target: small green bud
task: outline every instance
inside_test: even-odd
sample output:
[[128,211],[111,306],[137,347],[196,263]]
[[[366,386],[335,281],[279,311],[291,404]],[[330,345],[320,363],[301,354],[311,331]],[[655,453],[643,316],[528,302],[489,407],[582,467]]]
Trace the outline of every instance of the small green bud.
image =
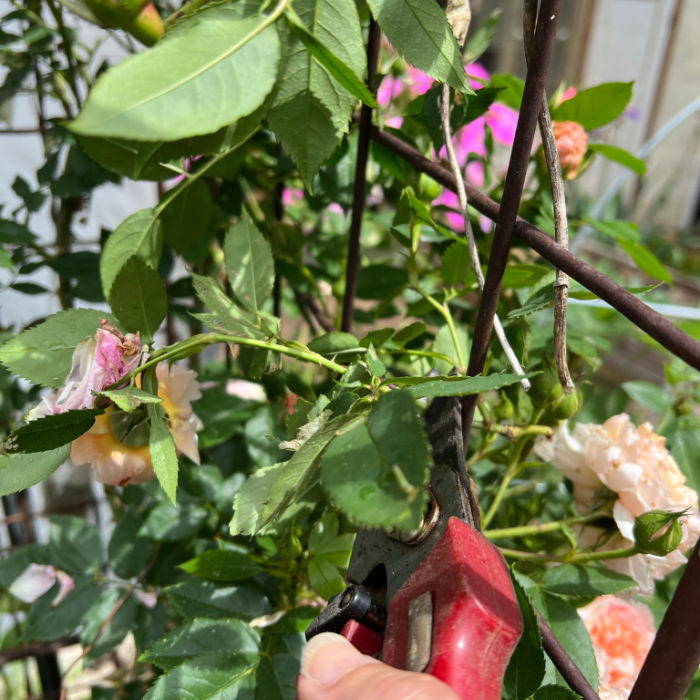
[[148,4],[149,0],[86,0],[87,5],[103,27],[110,28],[122,28],[131,21],[143,10],[144,6]]
[[493,411],[496,419],[500,421],[510,419],[514,413],[514,406],[512,402],[505,393],[501,392],[501,401],[495,406]]
[[579,408],[579,395],[575,390],[568,394],[563,393],[553,403],[546,413],[548,417],[558,420],[562,420],[570,418],[578,412]]
[[635,519],[634,533],[635,543],[638,548],[642,552],[659,556],[663,556],[675,550],[680,544],[682,537],[682,527],[679,519],[684,515],[685,511],[677,512],[670,512],[659,510],[651,510],[639,516]]
[[531,379],[531,387],[529,395],[533,405],[539,408],[544,408],[560,399],[564,393],[557,374],[546,358],[544,358],[541,368],[542,371]]
[[433,179],[424,173],[421,173],[419,179],[418,190],[420,198],[430,201],[436,199],[440,194],[442,190],[442,186]]
[[163,37],[165,30],[163,22],[157,10],[153,4],[149,2],[134,19],[124,26],[125,30],[142,43],[147,46],[152,46]]

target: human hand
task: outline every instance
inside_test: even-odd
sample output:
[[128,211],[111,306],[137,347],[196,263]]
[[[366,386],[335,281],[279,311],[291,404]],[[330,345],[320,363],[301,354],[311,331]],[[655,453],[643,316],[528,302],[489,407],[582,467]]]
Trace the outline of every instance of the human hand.
[[447,684],[428,674],[405,671],[387,665],[369,656],[363,655],[343,636],[332,633],[321,633],[311,639],[303,654],[300,674],[297,679],[297,700],[459,700],[458,696]]

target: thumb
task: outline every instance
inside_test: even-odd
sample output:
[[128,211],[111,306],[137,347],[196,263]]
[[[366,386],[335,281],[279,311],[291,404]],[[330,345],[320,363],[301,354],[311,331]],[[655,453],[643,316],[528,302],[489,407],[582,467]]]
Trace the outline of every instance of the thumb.
[[332,633],[322,633],[312,638],[306,647],[303,655],[300,674],[297,680],[297,700],[394,700],[459,700],[457,696],[445,683],[427,674],[404,671],[389,666],[371,657],[362,654],[343,637]]

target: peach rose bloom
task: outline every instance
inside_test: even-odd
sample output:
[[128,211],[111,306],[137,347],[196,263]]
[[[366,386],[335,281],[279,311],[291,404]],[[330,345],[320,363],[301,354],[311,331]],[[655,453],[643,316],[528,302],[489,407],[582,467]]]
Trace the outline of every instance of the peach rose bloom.
[[627,698],[634,684],[654,639],[655,629],[651,613],[645,605],[634,604],[613,595],[603,595],[578,611],[590,635],[599,670],[601,698]]
[[[151,480],[155,477],[148,445],[140,446],[127,445],[119,441],[112,431],[109,416],[115,409],[111,407],[97,417],[91,429],[72,443],[71,460],[76,465],[89,463],[98,479],[103,483],[122,486],[132,483],[140,483]],[[191,403],[202,396],[200,391],[195,372],[174,365],[168,369],[167,363],[161,363],[155,368],[158,381],[158,394],[162,400],[162,405],[168,416],[168,425],[178,452],[184,454],[196,463],[200,463],[196,432],[202,428],[201,423],[192,410]]]
[[[556,429],[551,437],[538,440],[534,448],[536,455],[554,466],[573,482],[577,510],[582,514],[589,512],[599,491],[605,487],[616,496],[611,512],[620,532],[608,540],[602,549],[630,548],[634,542],[633,530],[636,517],[650,510],[687,511],[681,519],[683,536],[678,549],[662,557],[649,554],[640,554],[624,559],[605,560],[604,565],[633,577],[644,591],[652,591],[654,579],[660,579],[687,561],[683,554],[693,546],[700,535],[700,517],[697,493],[685,484],[686,479],[665,446],[665,438],[655,434],[648,422],[636,428],[625,413],[609,418],[603,425],[577,424],[571,434],[566,424]],[[584,547],[596,545],[601,532],[598,528],[584,526],[578,528],[579,544]]]
[[587,149],[588,137],[582,126],[576,122],[571,121],[557,122],[553,122],[553,131],[560,160],[563,173],[567,179],[573,179],[579,174],[579,170]]

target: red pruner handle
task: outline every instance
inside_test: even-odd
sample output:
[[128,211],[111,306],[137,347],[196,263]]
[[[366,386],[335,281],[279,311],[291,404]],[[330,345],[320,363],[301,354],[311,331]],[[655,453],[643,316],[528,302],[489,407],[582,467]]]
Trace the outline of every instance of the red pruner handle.
[[427,666],[423,670],[444,681],[464,700],[500,700],[503,679],[508,662],[522,632],[523,625],[517,600],[504,559],[498,550],[476,530],[460,519],[451,517],[441,538],[391,600],[382,650],[382,660],[398,668],[409,668],[409,638],[415,631],[415,619],[409,619],[409,605],[428,592],[432,610],[432,638]]

